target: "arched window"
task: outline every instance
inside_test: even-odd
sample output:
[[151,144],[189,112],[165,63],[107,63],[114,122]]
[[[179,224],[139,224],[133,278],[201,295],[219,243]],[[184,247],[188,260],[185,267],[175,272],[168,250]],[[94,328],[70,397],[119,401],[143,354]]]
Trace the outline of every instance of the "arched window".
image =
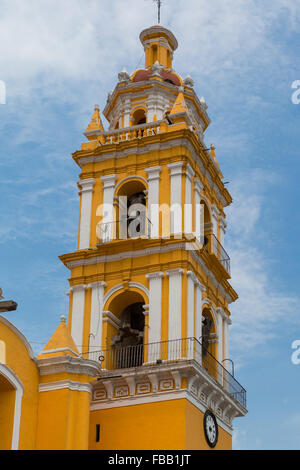
[[113,361],[110,361],[113,368],[119,369],[139,366],[143,364],[144,360],[144,337],[145,321],[144,310],[145,300],[141,294],[135,291],[124,291],[117,295],[111,302],[109,306],[109,310],[113,315],[119,319],[119,326],[112,331],[106,340],[108,348],[112,348],[112,353]]
[[202,312],[202,336],[201,340],[202,346],[202,363],[209,373],[216,378],[218,377],[218,364],[216,360],[217,356],[217,351],[216,326],[214,318],[210,308],[205,307]]
[[134,125],[138,125],[145,124],[146,122],[146,113],[144,109],[140,108],[133,113],[132,118],[132,124]]
[[147,231],[147,215],[146,192],[146,187],[143,181],[139,179],[129,179],[122,185],[120,187],[117,192],[118,215],[119,229],[119,239],[130,238],[138,238],[146,235]]

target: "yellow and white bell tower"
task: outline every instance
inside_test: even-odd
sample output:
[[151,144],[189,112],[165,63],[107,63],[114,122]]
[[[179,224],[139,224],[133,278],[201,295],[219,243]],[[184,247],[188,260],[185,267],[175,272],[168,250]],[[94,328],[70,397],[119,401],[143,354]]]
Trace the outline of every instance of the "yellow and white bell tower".
[[77,251],[59,257],[70,271],[70,299],[68,328],[81,357],[102,363],[100,377],[92,383],[89,442],[89,449],[230,449],[232,445],[232,419],[246,414],[246,392],[230,373],[229,347],[230,303],[238,298],[230,283],[230,260],[224,248],[224,238],[226,227],[224,208],[231,204],[232,198],[224,185],[213,145],[207,150],[203,135],[210,122],[205,101],[196,97],[191,76],[182,79],[172,68],[172,59],[178,44],[172,32],[159,24],[141,31],[140,39],[145,51],[145,67],[129,75],[125,69],[118,74],[118,83],[108,98],[103,113],[109,123],[109,129],[105,131],[100,115],[100,108],[96,106],[90,123],[85,132],[87,140],[72,156],[81,170],[79,183],[80,211]]

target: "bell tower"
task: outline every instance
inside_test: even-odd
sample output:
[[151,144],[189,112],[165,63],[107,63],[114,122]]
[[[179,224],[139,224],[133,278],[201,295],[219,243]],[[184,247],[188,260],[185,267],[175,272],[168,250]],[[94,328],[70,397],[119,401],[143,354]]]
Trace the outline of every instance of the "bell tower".
[[80,211],[77,251],[59,257],[70,271],[69,330],[79,353],[84,358],[101,363],[101,374],[94,383],[90,413],[89,449],[231,449],[233,418],[246,415],[246,391],[231,374],[229,350],[230,303],[238,298],[230,283],[230,259],[224,247],[226,224],[225,208],[233,201],[225,186],[213,145],[208,149],[204,141],[204,133],[210,123],[205,100],[196,96],[192,77],[181,78],[172,68],[173,53],[179,45],[173,33],[159,24],[141,31],[140,39],[145,51],[145,67],[128,74],[125,68],[119,73],[117,86],[108,96],[103,112],[110,126],[105,131],[97,104],[85,134],[87,141],[72,155],[81,172],[79,181]]

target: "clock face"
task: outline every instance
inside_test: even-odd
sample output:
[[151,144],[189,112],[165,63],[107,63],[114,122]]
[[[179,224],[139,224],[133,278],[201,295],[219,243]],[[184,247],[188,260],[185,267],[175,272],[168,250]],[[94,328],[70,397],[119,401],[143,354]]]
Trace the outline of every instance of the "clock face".
[[204,429],[205,435],[208,445],[212,448],[216,446],[218,439],[218,425],[216,419],[214,415],[211,411],[207,410],[204,416]]

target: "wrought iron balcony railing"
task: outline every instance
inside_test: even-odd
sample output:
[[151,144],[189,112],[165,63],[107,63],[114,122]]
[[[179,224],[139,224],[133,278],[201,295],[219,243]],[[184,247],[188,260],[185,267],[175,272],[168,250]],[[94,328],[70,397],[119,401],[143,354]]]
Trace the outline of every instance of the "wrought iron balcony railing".
[[208,237],[210,240],[210,249],[212,253],[216,256],[229,275],[231,274],[230,258],[226,251],[222,245],[214,234],[209,234]]
[[229,373],[227,369],[210,354],[197,339],[193,338],[182,339],[155,343],[132,346],[112,348],[108,350],[90,351],[82,355],[94,361],[100,361],[103,376],[108,375],[113,371],[125,369],[144,367],[162,364],[166,364],[179,363],[185,361],[193,361],[202,368],[238,402],[244,407],[246,407],[246,391],[233,376]]
[[[125,218],[121,220],[116,221],[99,223],[97,226],[97,235],[103,244],[104,243],[119,239],[119,240],[131,238],[149,238],[151,231],[151,222],[146,216],[142,216],[138,219],[134,218]],[[133,222],[132,226],[131,226],[130,222]]]

